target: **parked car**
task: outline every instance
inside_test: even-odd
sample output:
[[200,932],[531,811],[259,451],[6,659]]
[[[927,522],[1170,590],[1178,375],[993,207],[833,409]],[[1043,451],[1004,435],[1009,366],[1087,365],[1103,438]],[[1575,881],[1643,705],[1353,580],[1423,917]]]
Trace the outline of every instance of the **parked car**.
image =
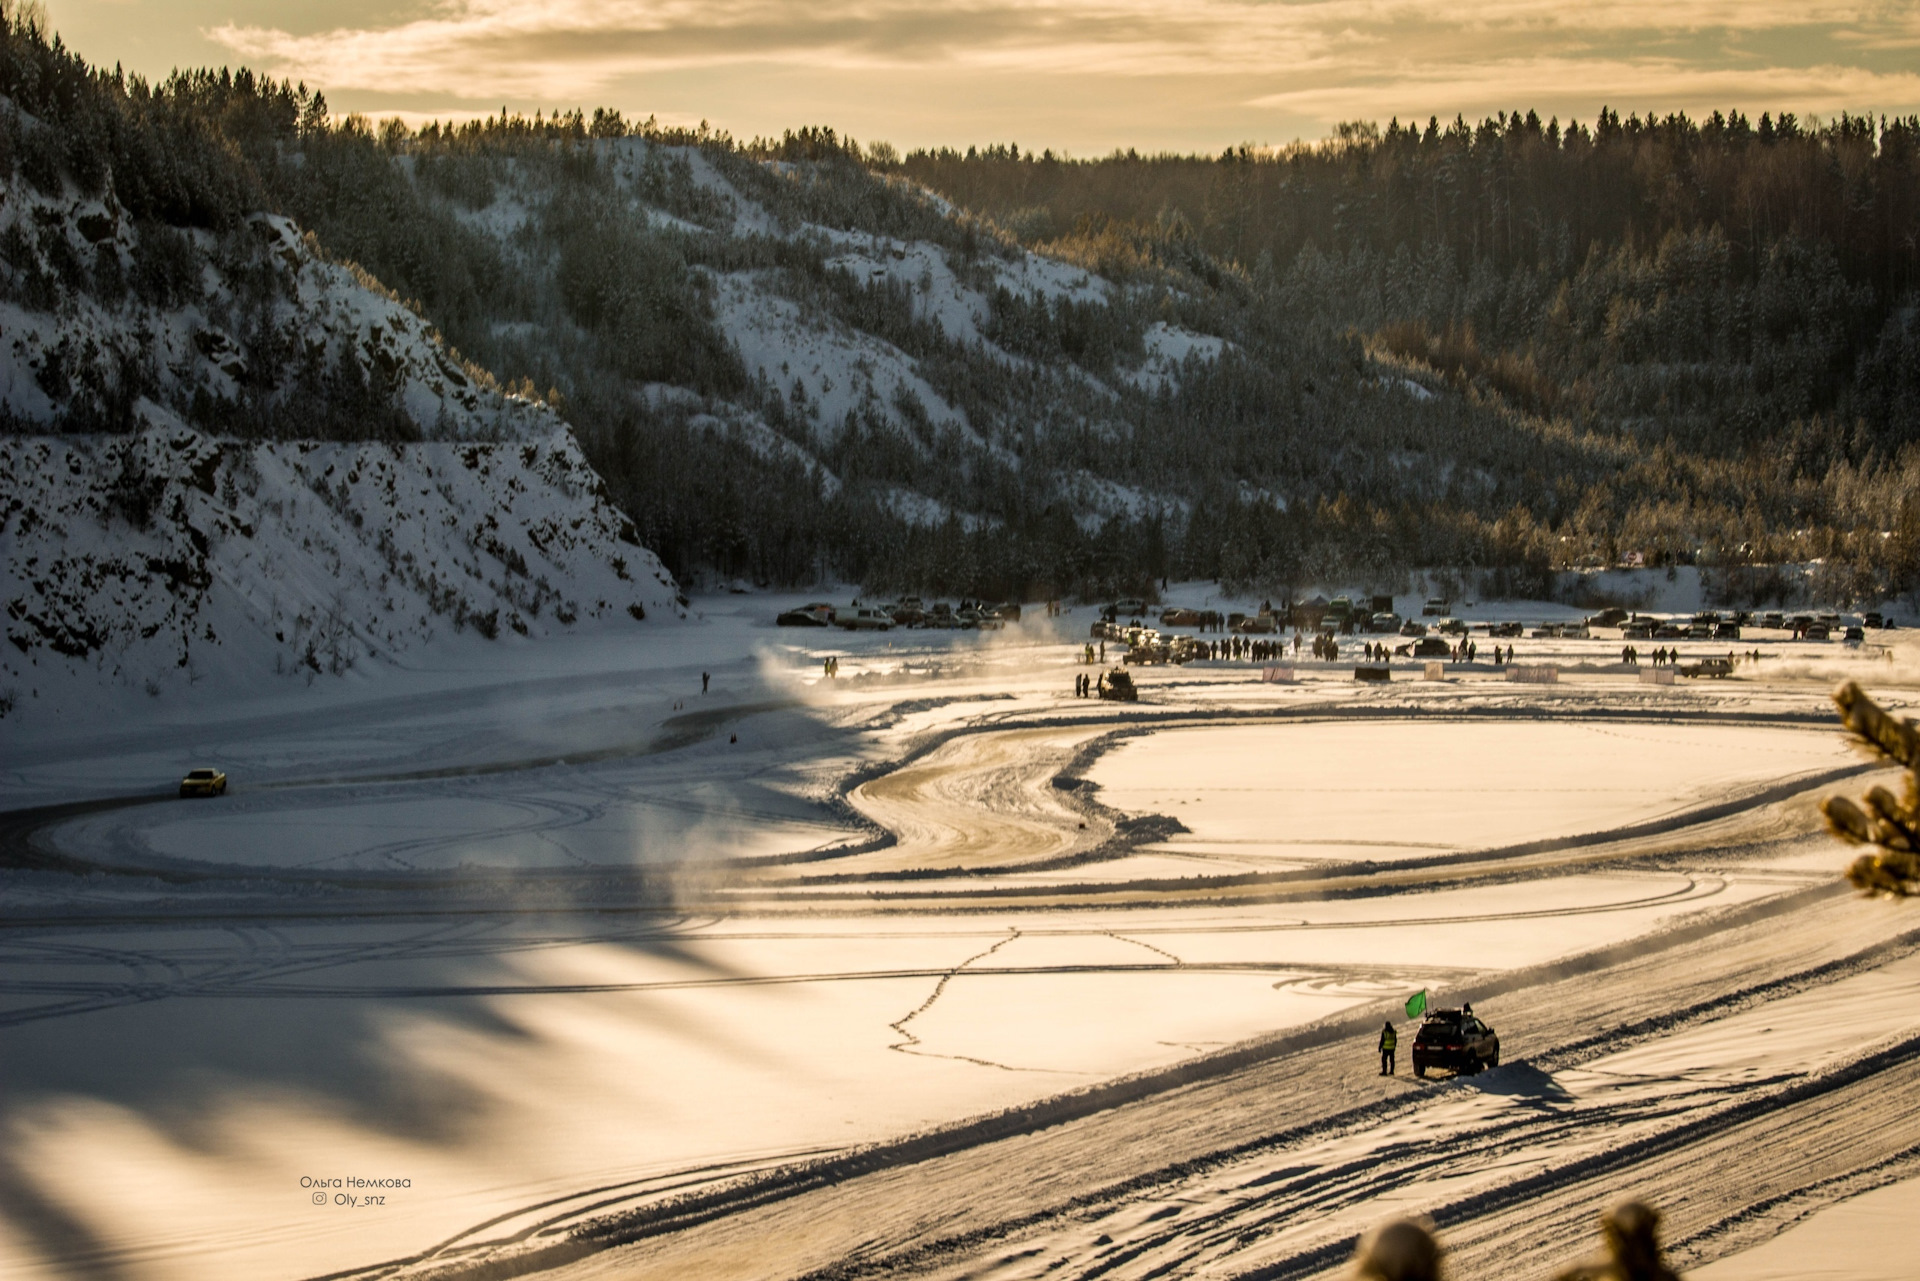
[[1622,639],[1628,641],[1653,639],[1654,627],[1652,623],[1644,621],[1636,621],[1625,624],[1621,629]]
[[1722,621],[1715,627],[1713,639],[1718,640],[1730,640],[1737,641],[1741,639],[1741,628],[1737,623],[1729,621]]
[[1589,626],[1608,627],[1620,626],[1628,621],[1629,613],[1626,609],[1619,607],[1607,607],[1587,620]]
[[1500,1040],[1494,1029],[1474,1016],[1456,1008],[1428,1009],[1416,1033],[1411,1057],[1414,1075],[1423,1078],[1429,1069],[1438,1068],[1468,1075],[1500,1065]]
[[1168,660],[1177,664],[1181,664],[1208,657],[1209,652],[1205,642],[1193,637],[1180,636],[1173,639],[1166,645]]
[[1160,620],[1163,626],[1176,627],[1198,627],[1202,621],[1202,616],[1199,611],[1185,608],[1169,607],[1162,612]]
[[835,607],[828,603],[814,603],[780,613],[776,619],[777,626],[812,627],[825,627],[834,623],[836,612]]
[[1496,623],[1487,625],[1488,636],[1492,638],[1518,638],[1524,635],[1524,625],[1516,620],[1508,622]]
[[1445,640],[1438,637],[1426,637],[1421,639],[1413,646],[1412,657],[1418,659],[1451,657],[1453,647]]
[[209,768],[196,768],[188,772],[179,784],[179,794],[181,798],[223,796],[227,789],[227,775],[222,771]]
[[890,630],[895,624],[894,619],[880,608],[860,606],[847,611],[838,611],[835,621],[837,625],[849,631],[860,630]]
[[1769,611],[1761,616],[1760,626],[1771,629],[1784,629],[1786,625],[1785,617],[1781,611]]
[[1428,597],[1422,606],[1422,615],[1426,617],[1433,617],[1444,616],[1449,610],[1451,602],[1443,597]]
[[1848,626],[1844,632],[1844,640],[1849,643],[1859,643],[1864,641],[1865,637],[1864,629],[1858,626]]
[[1806,627],[1804,634],[1805,639],[1812,641],[1826,641],[1830,639],[1831,633],[1829,625],[1824,622],[1814,622]]
[[1369,631],[1378,634],[1393,634],[1398,630],[1403,620],[1396,614],[1389,611],[1376,613],[1371,616],[1368,626]]

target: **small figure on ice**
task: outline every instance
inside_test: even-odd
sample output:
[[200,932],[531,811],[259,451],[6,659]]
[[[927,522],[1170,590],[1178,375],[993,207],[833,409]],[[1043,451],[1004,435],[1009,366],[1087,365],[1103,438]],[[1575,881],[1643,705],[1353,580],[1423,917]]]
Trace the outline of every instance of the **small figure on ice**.
[[1379,1039],[1379,1050],[1381,1057],[1381,1068],[1380,1075],[1395,1075],[1395,1053],[1397,1045],[1397,1033],[1390,1020],[1384,1022]]

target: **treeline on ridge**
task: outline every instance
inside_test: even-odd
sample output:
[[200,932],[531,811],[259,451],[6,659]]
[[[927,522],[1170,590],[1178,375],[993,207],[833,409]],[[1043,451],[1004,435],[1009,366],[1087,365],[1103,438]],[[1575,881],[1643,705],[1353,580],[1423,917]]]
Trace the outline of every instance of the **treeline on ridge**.
[[[562,410],[621,503],[673,570],[800,584],[826,573],[872,584],[1000,596],[1140,590],[1164,575],[1270,587],[1337,577],[1388,585],[1420,564],[1486,570],[1492,590],[1550,591],[1554,569],[1625,556],[1737,566],[1827,557],[1840,595],[1910,589],[1920,553],[1914,323],[1914,123],[1601,119],[1591,131],[1514,116],[1452,129],[1349,128],[1331,145],[1273,153],[1068,161],[1003,149],[899,155],[814,128],[745,143],[711,132],[631,124],[608,110],[408,128],[332,118],[322,95],[241,72],[180,72],[158,86],[89,67],[32,24],[9,17],[0,56],[0,180],[111,191],[142,227],[143,284],[126,304],[164,305],[194,288],[195,230],[232,240],[249,211],[282,211],[414,305],[470,360]],[[746,370],[714,315],[716,281],[751,270],[810,317],[892,342],[975,431],[940,430],[912,403],[823,425],[817,406]],[[955,273],[990,294],[984,334],[1025,361],[1016,367],[928,322],[909,289],[839,271],[805,224],[937,244]],[[992,288],[992,267],[1029,245],[1121,282],[1105,304],[1069,303]],[[1226,340],[1226,354],[1156,388],[1126,378],[1156,320]],[[1127,487],[1152,501],[1104,522],[1088,520],[1063,477]],[[811,453],[838,481],[711,425],[747,413]],[[325,430],[380,421],[377,393],[322,370],[319,399],[353,407]],[[742,233],[698,163],[774,214],[775,232]],[[231,406],[201,405],[198,422],[221,432],[299,434],[298,417],[249,422]],[[956,514],[941,525],[914,523],[888,501],[899,489],[927,495]],[[543,198],[503,235],[482,227],[531,187]],[[115,287],[82,261],[56,284],[99,297]],[[615,173],[611,142],[642,138],[638,172]],[[0,289],[48,288],[9,268]],[[104,411],[70,429],[112,428]]]

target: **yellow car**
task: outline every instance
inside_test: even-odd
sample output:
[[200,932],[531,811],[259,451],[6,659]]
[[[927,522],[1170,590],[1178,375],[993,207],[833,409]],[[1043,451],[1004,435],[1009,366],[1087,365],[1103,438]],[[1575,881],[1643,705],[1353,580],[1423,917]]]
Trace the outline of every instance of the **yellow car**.
[[190,770],[180,783],[179,794],[182,798],[198,796],[223,796],[227,788],[227,777],[224,772],[208,768]]

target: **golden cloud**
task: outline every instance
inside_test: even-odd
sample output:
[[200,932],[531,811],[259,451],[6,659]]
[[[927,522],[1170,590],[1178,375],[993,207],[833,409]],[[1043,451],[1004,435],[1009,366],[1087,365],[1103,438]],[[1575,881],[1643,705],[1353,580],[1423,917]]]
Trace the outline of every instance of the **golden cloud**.
[[[1385,115],[1398,105],[1439,112],[1587,94],[1662,108],[1767,100],[1803,111],[1853,109],[1913,110],[1920,102],[1920,83],[1912,71],[1872,69],[1865,51],[1899,49],[1920,41],[1920,18],[1909,4],[1839,3],[1812,12],[1797,0],[1620,1],[1498,0],[1446,12],[1407,0],[1195,0],[1174,6],[1162,0],[980,0],[937,6],[889,0],[799,4],[788,0],[442,0],[420,17],[392,25],[297,34],[271,27],[223,25],[206,34],[234,53],[271,72],[341,89],[580,103],[635,75],[760,65],[817,76],[885,72],[1231,79],[1239,102],[1324,119]],[[1818,44],[1821,65],[1789,66],[1760,59],[1756,47]]]

